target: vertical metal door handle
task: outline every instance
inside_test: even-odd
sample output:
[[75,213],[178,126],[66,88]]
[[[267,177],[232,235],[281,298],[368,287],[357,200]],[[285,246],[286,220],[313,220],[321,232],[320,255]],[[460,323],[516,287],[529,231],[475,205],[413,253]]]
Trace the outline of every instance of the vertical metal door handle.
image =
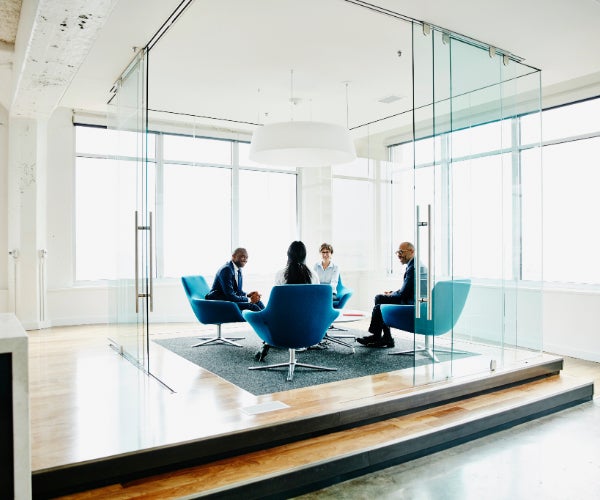
[[134,272],[135,280],[135,310],[136,314],[139,313],[139,308],[138,304],[139,296],[139,286],[138,277],[139,279],[138,270],[138,212],[136,209],[135,214],[135,231],[134,235],[135,241],[135,268]]
[[432,281],[431,276],[433,273],[433,264],[432,260],[433,250],[433,244],[432,240],[433,232],[433,228],[432,215],[431,204],[428,204],[428,219],[427,223],[428,229],[428,264],[429,268],[427,274],[427,320],[432,320]]
[[415,318],[420,319],[420,299],[421,295],[420,270],[420,225],[419,221],[420,215],[420,208],[417,204],[416,208],[415,221],[416,249],[416,253],[415,257],[417,265],[415,266],[419,269],[418,274],[415,279],[415,301],[416,305],[415,314]]
[[153,312],[153,215],[151,211],[149,214],[149,260],[150,258],[149,267],[149,302],[150,312]]

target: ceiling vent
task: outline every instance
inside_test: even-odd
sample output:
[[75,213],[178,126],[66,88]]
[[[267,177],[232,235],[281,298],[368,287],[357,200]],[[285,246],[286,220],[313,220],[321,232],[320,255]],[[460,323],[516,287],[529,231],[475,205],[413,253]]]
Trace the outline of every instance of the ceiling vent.
[[386,97],[385,97],[378,100],[378,102],[386,104],[388,104],[401,100],[402,98],[401,96],[391,95]]

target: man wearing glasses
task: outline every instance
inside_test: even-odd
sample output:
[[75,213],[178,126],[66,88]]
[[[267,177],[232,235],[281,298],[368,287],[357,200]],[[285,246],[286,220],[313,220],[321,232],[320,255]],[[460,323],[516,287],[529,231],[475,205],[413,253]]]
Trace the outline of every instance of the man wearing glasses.
[[367,347],[380,347],[387,348],[394,347],[394,342],[389,328],[383,321],[380,306],[382,304],[404,304],[413,305],[415,302],[415,272],[414,257],[415,249],[413,244],[409,242],[404,242],[400,244],[399,249],[395,252],[402,264],[406,266],[402,287],[396,291],[387,291],[382,294],[376,295],[374,300],[375,304],[372,312],[371,321],[369,328],[371,335],[355,339],[361,344]]

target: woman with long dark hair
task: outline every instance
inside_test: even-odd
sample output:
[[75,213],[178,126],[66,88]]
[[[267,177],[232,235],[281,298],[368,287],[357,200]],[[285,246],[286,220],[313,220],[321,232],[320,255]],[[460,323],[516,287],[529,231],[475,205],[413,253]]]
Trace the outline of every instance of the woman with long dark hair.
[[299,241],[293,241],[288,248],[287,253],[288,258],[286,267],[276,273],[275,282],[276,285],[291,284],[319,284],[318,276],[309,269],[305,263],[307,251],[303,242]]
[[[317,274],[312,272],[306,265],[305,262],[307,252],[304,243],[300,241],[293,241],[288,248],[287,255],[288,258],[286,267],[277,272],[275,279],[275,285],[298,284],[319,284],[319,280]],[[263,361],[267,355],[270,347],[267,343],[263,343],[263,346],[256,352],[255,357],[256,361]]]

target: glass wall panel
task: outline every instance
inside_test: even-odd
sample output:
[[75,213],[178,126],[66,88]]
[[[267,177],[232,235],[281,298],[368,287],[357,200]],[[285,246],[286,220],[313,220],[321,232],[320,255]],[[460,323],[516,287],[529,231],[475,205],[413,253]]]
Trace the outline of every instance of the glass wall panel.
[[114,342],[122,353],[144,369],[148,370],[148,319],[151,288],[151,245],[150,217],[147,209],[149,201],[154,199],[154,173],[147,168],[149,150],[146,117],[145,89],[146,85],[146,68],[145,52],[141,50],[117,84],[117,91],[109,107],[109,127],[115,140],[116,162],[116,177],[113,192],[118,198],[112,221],[114,240],[118,248],[113,266],[117,278],[111,290],[111,315],[114,319]]
[[[527,354],[522,348],[532,349],[535,354],[541,350],[541,292],[538,282],[523,283],[525,248],[528,265],[525,269],[528,279],[541,280],[541,188],[533,183],[540,162],[531,162],[525,173],[520,164],[518,115],[531,112],[529,136],[539,138],[539,72],[491,50],[484,49],[464,39],[413,24],[414,95],[413,158],[414,199],[416,226],[415,237],[421,261],[425,251],[434,255],[426,260],[432,288],[440,281],[469,279],[471,286],[466,305],[454,328],[442,338],[449,344],[483,352],[477,369],[487,370],[492,359],[501,364]],[[400,163],[410,151],[410,145],[394,147],[394,159]],[[394,183],[405,184],[408,171],[398,168],[394,174]],[[396,187],[393,195],[407,198],[411,190],[406,186],[401,193]],[[429,308],[430,293],[423,297]],[[539,155],[539,147],[531,155]],[[396,203],[394,211],[401,209]]]

